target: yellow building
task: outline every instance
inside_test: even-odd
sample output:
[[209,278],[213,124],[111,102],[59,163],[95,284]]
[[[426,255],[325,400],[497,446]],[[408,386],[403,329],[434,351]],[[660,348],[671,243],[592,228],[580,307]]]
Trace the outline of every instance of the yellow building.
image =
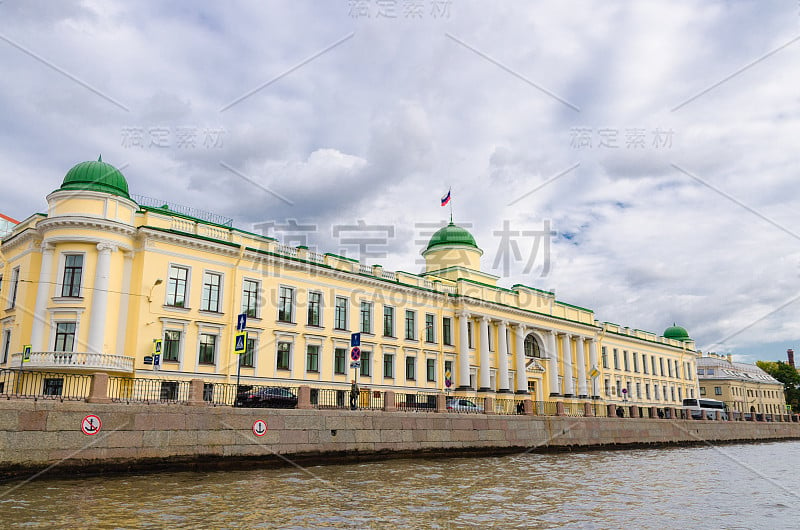
[[733,362],[730,355],[721,355],[711,353],[697,359],[697,368],[700,396],[725,402],[732,413],[751,413],[772,415],[777,414],[786,414],[786,404],[783,384],[755,365]]
[[[349,357],[351,332],[361,332],[360,385],[411,392],[454,390],[477,395],[531,394],[533,400],[589,400],[663,406],[680,405],[683,397],[693,397],[697,386],[695,345],[683,328],[672,327],[662,336],[595,320],[593,311],[557,301],[552,293],[521,285],[498,287],[498,277],[480,271],[481,250],[470,233],[452,222],[435,233],[423,253],[426,265],[423,274],[393,272],[333,254],[320,254],[238,229],[225,222],[166,206],[145,206],[131,199],[125,178],[116,168],[100,160],[80,163],[68,171],[60,188],[47,196],[47,214],[33,214],[16,226],[0,247],[0,289],[4,356],[0,367],[31,370],[104,372],[118,376],[179,380],[201,378],[209,382],[235,382],[240,361],[242,382],[344,388],[354,376]],[[232,353],[238,314],[247,313],[247,352],[240,357]],[[163,341],[159,366],[144,363],[153,353],[155,339]],[[30,359],[23,362],[23,345],[31,345]]]

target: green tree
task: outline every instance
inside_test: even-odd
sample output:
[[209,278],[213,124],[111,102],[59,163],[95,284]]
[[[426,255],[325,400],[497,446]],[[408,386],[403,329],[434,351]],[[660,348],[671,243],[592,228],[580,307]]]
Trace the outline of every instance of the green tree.
[[800,411],[800,373],[794,368],[788,364],[781,361],[757,361],[756,365],[780,382],[784,385],[785,393],[787,404],[791,405],[793,411]]

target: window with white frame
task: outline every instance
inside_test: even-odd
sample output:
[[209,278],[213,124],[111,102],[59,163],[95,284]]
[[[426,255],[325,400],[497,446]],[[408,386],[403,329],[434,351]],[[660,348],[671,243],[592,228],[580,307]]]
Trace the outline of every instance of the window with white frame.
[[443,344],[448,346],[453,345],[452,334],[452,319],[449,317],[443,317],[442,324],[442,338]]
[[337,297],[335,299],[335,310],[334,327],[338,330],[348,330],[348,299],[344,297]]
[[171,361],[178,362],[181,349],[182,332],[178,330],[171,330],[169,329],[164,331],[163,352],[163,361]]
[[58,322],[56,325],[55,341],[54,346],[54,351],[59,352],[73,352],[76,332],[76,322]]
[[416,364],[416,357],[406,356],[406,380],[415,380],[416,378],[415,370]]
[[280,341],[277,343],[276,362],[276,368],[280,370],[290,370],[290,365],[292,345],[290,342]]
[[360,305],[360,330],[362,333],[371,334],[372,332],[372,312],[373,304],[370,302],[362,301]]
[[200,364],[211,365],[215,364],[217,348],[217,340],[218,336],[216,334],[204,333],[200,333],[199,338],[199,350],[198,361]]
[[426,313],[425,318],[425,338],[426,342],[431,343],[436,343],[435,330],[435,314]]
[[11,330],[4,330],[3,335],[3,342],[2,347],[3,351],[2,356],[2,363],[4,364],[8,362],[8,357],[10,348],[11,336]]
[[371,376],[371,352],[362,350],[361,354],[360,365],[360,375],[366,377]]
[[81,254],[66,254],[63,275],[61,297],[81,297],[81,286],[83,267],[83,260],[84,256]]
[[201,310],[213,312],[219,312],[220,308],[222,274],[205,271],[203,277],[203,282],[201,306]]
[[173,265],[171,265],[168,273],[167,294],[166,305],[176,307],[186,307],[188,287],[189,268]]
[[311,372],[319,372],[319,361],[320,345],[307,345],[306,364],[306,371]]
[[246,341],[245,348],[245,352],[239,356],[240,358],[240,366],[245,367],[252,368],[254,365],[255,354],[257,346],[257,339],[254,334],[248,333],[248,337]]
[[282,322],[291,323],[293,322],[294,310],[294,289],[289,287],[282,286],[279,288],[278,307],[278,321]]
[[345,374],[346,372],[347,348],[335,348],[334,353],[334,374]]
[[11,284],[10,286],[9,301],[8,308],[10,309],[15,307],[18,289],[19,280],[20,272],[20,267],[17,267],[12,270]]
[[411,340],[416,340],[416,312],[411,310],[405,310],[405,338]]
[[307,321],[307,325],[317,327],[321,326],[321,315],[322,293],[313,291],[308,293]]
[[245,314],[249,317],[258,318],[259,292],[260,286],[258,281],[249,279],[243,279],[242,300],[242,305],[241,312]]
[[384,306],[384,328],[383,335],[386,337],[394,337],[394,307]]
[[426,378],[428,382],[432,382],[436,381],[436,358],[427,358],[426,361]]
[[386,353],[383,356],[383,374],[384,378],[394,378],[394,355]]

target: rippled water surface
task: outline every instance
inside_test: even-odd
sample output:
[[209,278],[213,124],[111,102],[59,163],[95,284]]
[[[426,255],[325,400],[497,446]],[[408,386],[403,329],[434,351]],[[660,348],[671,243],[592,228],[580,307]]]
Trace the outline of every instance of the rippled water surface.
[[33,481],[0,484],[0,521],[2,527],[57,528],[167,528],[380,528],[384,527],[423,528],[800,528],[800,441],[712,447],[547,454],[522,454],[503,457],[401,460],[362,464],[204,473],[181,472],[49,481],[45,475]]

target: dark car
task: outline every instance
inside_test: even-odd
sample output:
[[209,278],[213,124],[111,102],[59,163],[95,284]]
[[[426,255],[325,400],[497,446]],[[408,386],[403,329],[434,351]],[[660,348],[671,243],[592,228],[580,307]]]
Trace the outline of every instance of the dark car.
[[238,393],[235,404],[236,407],[260,407],[283,408],[295,408],[298,402],[298,398],[290,389],[282,387],[263,387],[259,388],[255,388]]

